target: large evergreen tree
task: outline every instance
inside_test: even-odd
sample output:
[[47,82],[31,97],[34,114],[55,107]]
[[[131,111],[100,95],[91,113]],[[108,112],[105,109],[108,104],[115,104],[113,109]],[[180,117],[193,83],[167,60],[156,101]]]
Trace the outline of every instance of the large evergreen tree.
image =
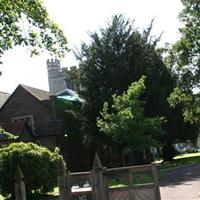
[[174,123],[173,116],[166,99],[172,91],[174,86],[174,80],[171,76],[168,70],[162,61],[161,57],[156,50],[157,39],[153,39],[150,35],[152,24],[141,33],[133,27],[133,23],[125,19],[121,14],[113,17],[111,21],[106,28],[102,29],[98,32],[90,33],[91,41],[89,45],[83,43],[81,51],[77,53],[80,63],[82,89],[81,93],[85,101],[82,112],[83,116],[83,125],[82,127],[85,134],[85,139],[90,146],[93,153],[99,145],[102,145],[108,142],[107,137],[99,133],[99,130],[96,124],[96,120],[100,115],[104,102],[107,101],[111,106],[112,102],[112,95],[114,94],[119,95],[126,91],[131,83],[138,80],[143,74],[147,77],[145,81],[146,88],[146,92],[142,97],[145,102],[144,115],[148,117],[165,116],[167,120],[167,123],[165,129],[170,139],[163,142],[172,144],[173,130],[170,129],[170,123]]

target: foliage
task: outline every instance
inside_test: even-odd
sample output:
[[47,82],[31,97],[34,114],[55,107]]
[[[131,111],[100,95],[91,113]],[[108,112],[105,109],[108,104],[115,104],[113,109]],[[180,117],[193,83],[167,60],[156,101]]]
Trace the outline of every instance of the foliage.
[[85,158],[86,153],[84,152],[86,151],[84,146],[82,143],[83,136],[80,130],[81,125],[80,122],[80,116],[79,112],[81,109],[81,101],[82,101],[77,95],[74,100],[71,96],[68,100],[67,96],[58,96],[55,100],[55,102],[56,116],[59,122],[59,127],[58,140],[60,151],[68,165],[68,169],[71,171],[89,170],[88,169],[86,165],[85,167],[85,163],[89,162],[87,158]]
[[184,123],[181,106],[171,109],[167,101],[167,98],[173,90],[177,77],[171,75],[169,70],[162,61],[160,50],[157,50],[157,42],[160,40],[151,36],[152,23],[141,33],[134,27],[134,23],[120,15],[115,15],[105,28],[101,28],[98,32],[90,33],[91,40],[89,44],[83,43],[82,46],[81,51],[76,53],[77,57],[80,61],[78,81],[80,80],[82,87],[81,93],[82,97],[85,101],[81,112],[82,116],[82,130],[84,134],[84,141],[90,148],[92,152],[96,151],[103,146],[109,148],[109,145],[113,142],[104,134],[99,134],[99,130],[96,124],[96,120],[100,115],[104,102],[108,102],[111,106],[112,102],[112,95],[114,94],[119,95],[126,91],[131,83],[138,80],[141,76],[145,75],[147,77],[145,81],[146,91],[141,97],[144,102],[144,115],[148,117],[165,116],[167,122],[162,126],[166,133],[166,134],[161,137],[161,143],[166,144],[166,143],[171,144],[177,139],[181,141],[185,141],[191,136],[195,136],[194,131],[190,125]]
[[198,146],[196,147],[200,149],[200,134],[198,134],[197,141],[196,145]]
[[97,118],[97,124],[101,131],[108,135],[112,137],[115,141],[131,151],[140,151],[150,147],[150,146],[154,146],[154,147],[158,145],[156,139],[163,131],[161,127],[162,123],[163,123],[164,119],[159,117],[151,118],[144,116],[144,102],[140,99],[142,94],[143,94],[145,89],[144,80],[144,76],[137,82],[132,83],[128,90],[121,95],[113,95],[113,100],[112,111],[113,112],[109,113],[108,108],[108,102],[104,103],[103,110],[101,113],[101,118]]
[[38,54],[42,49],[46,49],[53,54],[55,54],[60,57],[66,53],[67,47],[67,41],[61,29],[50,19],[46,10],[41,0],[18,0],[14,2],[11,0],[0,0],[0,33],[1,31],[0,40],[0,58],[4,52],[14,47],[19,45],[23,46],[27,46],[31,48],[31,55]]
[[100,112],[105,101],[112,104],[112,94],[121,94],[128,89],[128,86],[133,82],[138,80],[144,74],[147,78],[145,82],[146,88],[146,92],[142,97],[145,102],[144,109],[145,115],[150,117],[161,116],[167,116],[169,111],[169,106],[166,100],[173,88],[173,79],[162,61],[161,57],[156,53],[156,46],[158,39],[155,39],[150,35],[152,24],[141,33],[134,27],[132,22],[126,19],[121,15],[115,15],[105,29],[101,28],[99,32],[90,33],[91,41],[88,45],[83,42],[81,52],[76,53],[80,63],[82,89],[81,94],[86,101],[84,104],[82,112],[83,116],[83,129],[87,143],[97,147],[96,141],[101,140],[100,145],[110,141],[101,134],[100,136],[98,128],[96,125],[96,118],[100,116]]
[[0,127],[0,140],[3,139],[8,139],[9,140],[16,139],[19,137],[17,136],[16,136],[7,132],[6,132],[2,129]]
[[57,168],[58,163],[63,161],[62,157],[56,152],[51,152],[45,148],[32,143],[24,143],[13,143],[5,147],[0,149],[0,185],[1,191],[3,196],[7,196],[9,194],[13,194],[14,182],[17,165],[21,168],[25,178],[24,178],[26,186],[26,191],[28,195],[32,191],[42,192],[47,192],[51,190],[56,186]]
[[170,96],[169,100],[170,104],[174,107],[178,104],[183,104],[184,106],[183,111],[185,120],[194,123],[200,123],[200,92],[199,88],[200,84],[200,19],[200,0],[182,0],[184,7],[182,11],[179,16],[180,21],[182,21],[184,26],[179,29],[181,36],[180,40],[175,43],[170,50],[169,55],[167,61],[173,72],[177,74],[178,79],[177,86],[174,91]]
[[77,66],[72,66],[67,72],[65,75],[65,79],[68,84],[70,84],[71,88],[74,90],[79,90],[81,86],[80,75],[81,77],[81,72],[80,68],[75,67]]
[[66,145],[66,139],[69,140],[73,138],[78,143],[79,140],[81,140],[80,130],[79,129],[80,125],[80,121],[79,116],[80,118],[78,111],[79,110],[81,109],[81,102],[77,100],[78,101],[72,101],[56,97],[58,98],[55,100],[55,104],[56,112],[57,116],[60,121],[60,132],[59,137],[61,137],[60,140],[60,146],[63,142],[63,147],[64,145],[66,149],[68,145]]

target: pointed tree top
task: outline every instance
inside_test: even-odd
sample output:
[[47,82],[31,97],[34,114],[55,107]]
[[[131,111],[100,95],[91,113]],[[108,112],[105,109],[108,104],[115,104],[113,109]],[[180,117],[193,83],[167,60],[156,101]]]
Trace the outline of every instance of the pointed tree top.
[[102,169],[103,168],[101,162],[97,153],[96,152],[93,164],[93,169]]
[[24,179],[24,176],[22,171],[20,167],[18,165],[17,168],[15,176],[15,180],[18,181]]

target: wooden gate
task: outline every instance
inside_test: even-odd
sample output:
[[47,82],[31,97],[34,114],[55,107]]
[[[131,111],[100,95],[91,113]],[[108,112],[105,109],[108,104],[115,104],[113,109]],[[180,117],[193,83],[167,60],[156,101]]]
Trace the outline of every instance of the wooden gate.
[[159,187],[158,178],[155,165],[144,165],[140,166],[135,166],[118,168],[108,169],[104,172],[105,178],[108,179],[109,184],[108,187],[109,196],[109,200],[160,200],[160,194]]
[[102,167],[101,163],[97,154],[94,161],[93,169],[89,172],[68,173],[64,175],[65,178],[58,177],[59,188],[60,194],[60,200],[161,200],[160,195],[158,177],[156,167],[154,164],[148,165],[135,166],[115,168],[107,169]]

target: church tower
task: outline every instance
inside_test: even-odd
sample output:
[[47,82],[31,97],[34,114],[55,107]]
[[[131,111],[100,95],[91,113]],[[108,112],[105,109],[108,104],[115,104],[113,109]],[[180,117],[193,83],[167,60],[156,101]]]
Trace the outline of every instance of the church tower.
[[64,71],[62,71],[60,65],[60,61],[56,59],[48,59],[47,62],[48,77],[49,87],[49,91],[54,94],[55,94],[65,89],[66,89],[66,84],[65,80]]

